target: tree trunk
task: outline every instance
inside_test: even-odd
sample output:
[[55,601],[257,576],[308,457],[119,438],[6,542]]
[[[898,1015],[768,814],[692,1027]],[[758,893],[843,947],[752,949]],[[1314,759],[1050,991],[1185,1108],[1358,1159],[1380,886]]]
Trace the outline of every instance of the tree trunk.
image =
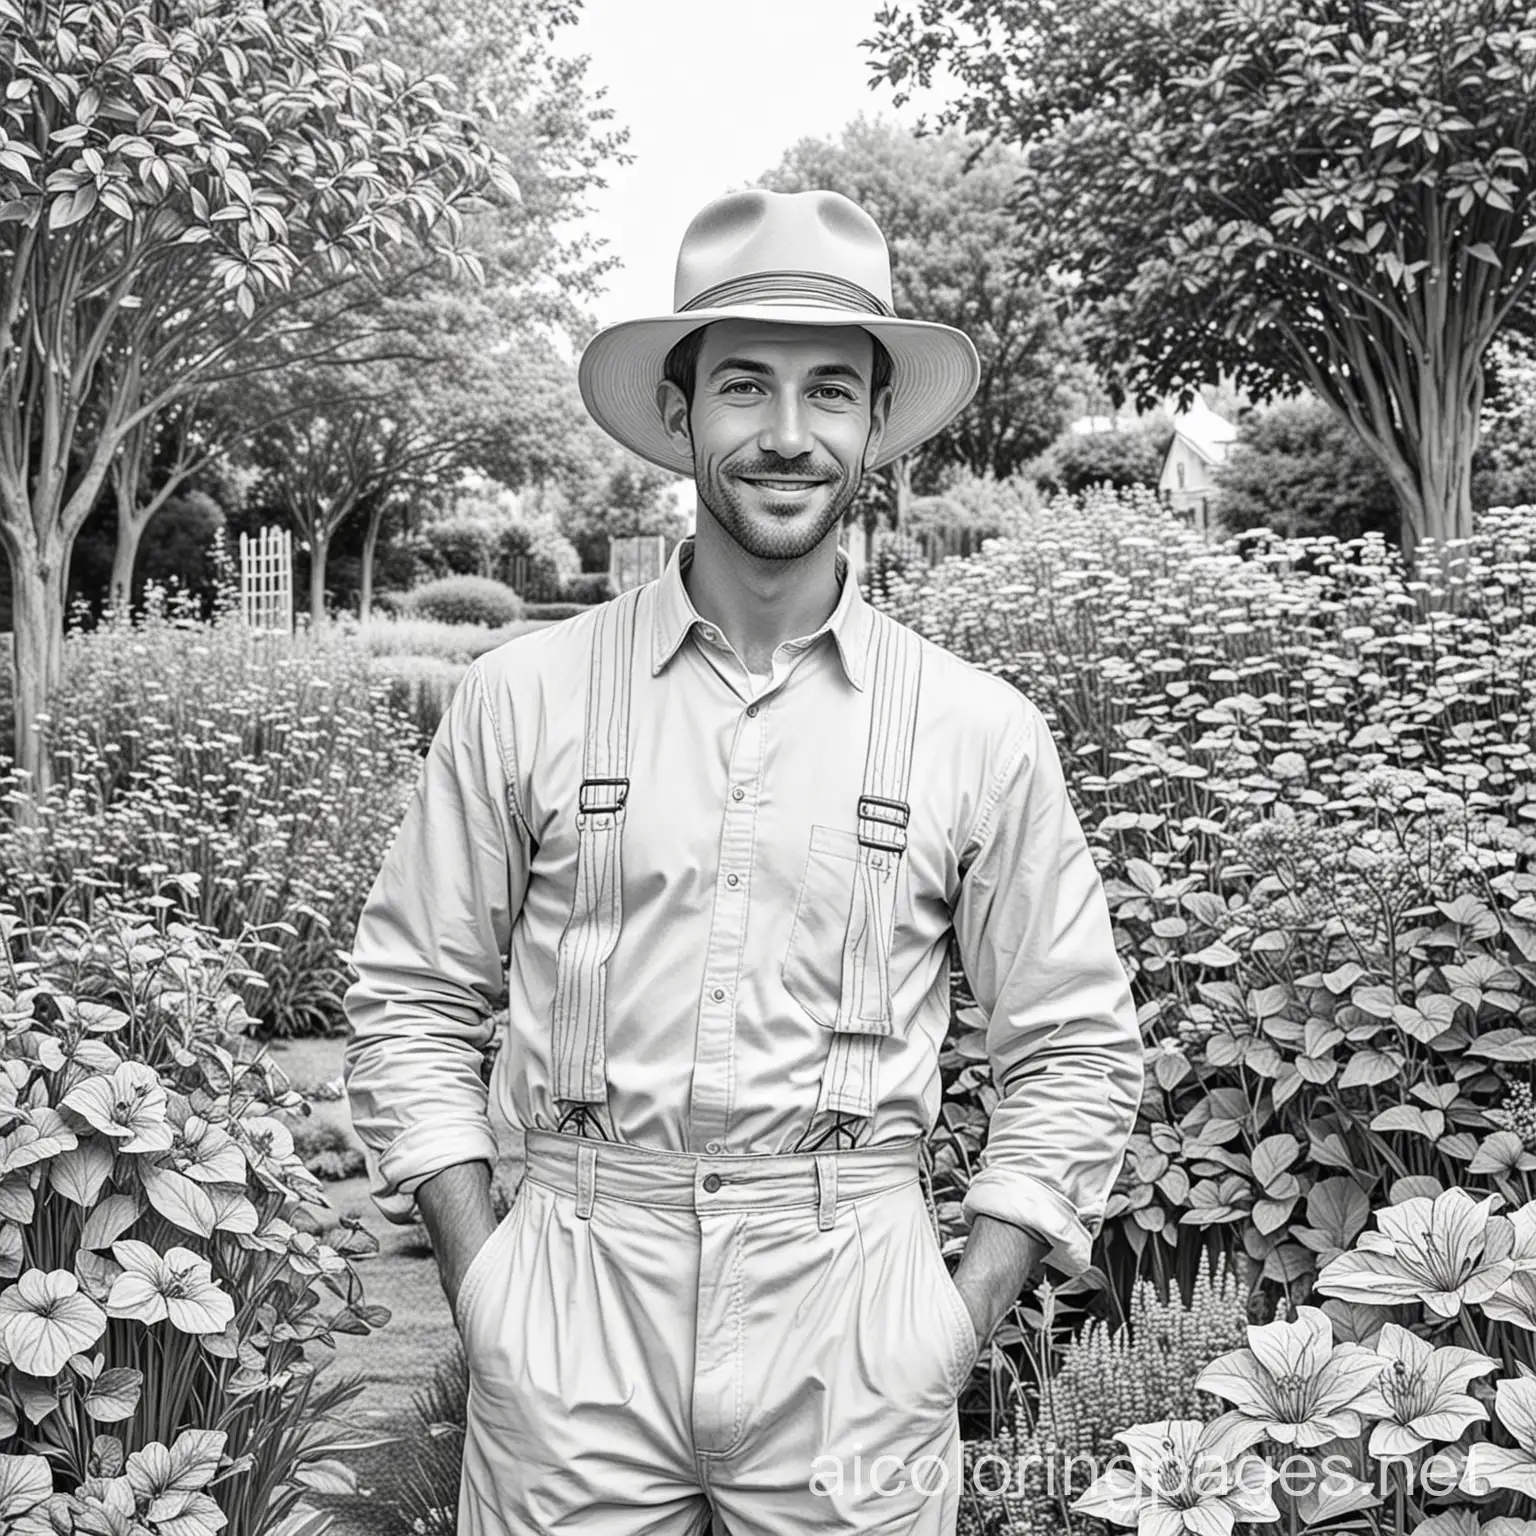
[[310,616],[312,629],[318,630],[325,621],[325,572],[328,544],[328,539],[312,538],[310,550]]
[[118,523],[110,590],[111,606],[126,615],[131,604],[132,584],[137,555],[147,519],[140,521],[131,505],[126,511],[120,502],[118,513]]
[[382,500],[370,513],[362,555],[359,612],[360,622],[366,623],[370,620],[375,552],[385,508]]
[[33,792],[44,793],[51,781],[38,717],[45,712],[49,698],[62,681],[65,596],[68,566],[67,551],[54,539],[43,544],[11,551],[15,668],[14,731],[16,763],[30,775]]
[[893,519],[893,530],[900,531],[906,526],[912,499],[912,461],[910,455],[904,455],[893,462],[891,467],[894,496]]

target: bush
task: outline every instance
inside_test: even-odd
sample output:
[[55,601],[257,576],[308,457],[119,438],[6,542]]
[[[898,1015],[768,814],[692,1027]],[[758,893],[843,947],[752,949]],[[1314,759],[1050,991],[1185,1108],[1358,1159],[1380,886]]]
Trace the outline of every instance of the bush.
[[18,771],[0,772],[0,800],[16,807],[14,822],[0,815],[0,887],[33,924],[66,913],[88,918],[97,892],[111,890],[173,904],[179,911],[232,939],[253,935],[261,942],[254,962],[267,986],[258,1006],[266,1032],[281,1035],[330,1031],[342,1023],[340,996],[346,979],[339,960],[421,767],[405,721],[392,712],[361,648],[338,633],[256,637],[223,614],[209,625],[173,616],[152,588],[143,620],[116,619],[66,640],[64,684],[52,702],[47,740],[55,781],[43,796],[23,787]]
[[240,948],[205,931],[98,896],[91,920],[27,925],[14,908],[0,907],[0,995],[8,999],[3,1042],[11,1176],[0,1251],[0,1344],[10,1367],[0,1388],[0,1464],[6,1484],[6,1529],[38,1532],[148,1530],[266,1536],[291,1516],[302,1520],[308,1485],[352,1482],[335,1455],[336,1414],[362,1390],[357,1381],[321,1386],[308,1348],[337,1331],[364,1333],[388,1319],[382,1308],[366,1306],[351,1259],[376,1247],[355,1223],[333,1247],[296,1233],[292,1218],[321,1192],[295,1157],[285,1116],[300,1103],[250,1042],[243,990],[260,982]]
[[607,572],[579,573],[566,579],[561,595],[561,604],[585,606],[599,604],[609,600],[615,595],[611,578]]
[[1149,1092],[1104,1229],[1102,1250],[1115,1295],[1127,1296],[1137,1273],[1189,1284],[1198,1230],[1233,1258],[1246,1254],[1269,1287],[1294,1296],[1343,1241],[1339,1211],[1386,1194],[1405,1175],[1531,1198],[1528,1150],[1492,1118],[1528,1070],[1536,1010],[1536,715],[1531,708],[1532,636],[1536,636],[1536,513],[1484,517],[1453,591],[1430,548],[1413,583],[1380,537],[1210,547],[1144,494],[1056,502],[1018,537],[893,589],[892,611],[934,639],[1015,682],[1046,711],[1071,769],[1075,803],[1101,862],[1119,944],[1149,1040]]
[[343,1127],[331,1122],[317,1122],[306,1120],[294,1127],[293,1138],[295,1154],[309,1173],[321,1181],[337,1182],[361,1175],[365,1170],[365,1156]]
[[428,521],[421,527],[419,535],[427,564],[439,577],[458,576],[490,578],[496,562],[498,529],[486,519],[473,517],[449,517]]
[[1063,435],[1036,461],[1032,471],[1041,491],[1049,496],[1061,493],[1078,494],[1105,483],[1115,489],[1156,486],[1173,436],[1173,425],[1164,419],[1121,430]]
[[556,622],[580,616],[590,610],[591,604],[571,602],[529,604],[525,610],[525,618],[531,621],[536,620],[548,622]]
[[501,582],[474,575],[459,575],[446,577],[417,588],[410,593],[403,610],[407,615],[452,624],[479,624],[493,627],[510,624],[523,617],[522,601],[516,592]]
[[580,574],[580,557],[574,545],[551,525],[518,522],[504,527],[499,534],[497,549],[500,573],[510,581],[520,561],[522,569],[521,592],[526,601],[537,603],[561,600],[566,583]]
[[1228,461],[1214,472],[1219,491],[1215,504],[1220,523],[1228,533],[1266,527],[1292,539],[1331,534],[1347,541],[1375,531],[1395,538],[1399,522],[1398,503],[1385,471],[1346,424],[1318,400],[1280,402],[1243,425]]

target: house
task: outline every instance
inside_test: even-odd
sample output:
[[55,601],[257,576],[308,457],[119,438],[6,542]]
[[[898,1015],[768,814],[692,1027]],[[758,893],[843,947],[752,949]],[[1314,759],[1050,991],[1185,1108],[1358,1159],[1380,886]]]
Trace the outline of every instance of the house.
[[1158,484],[1159,493],[1165,503],[1186,516],[1200,530],[1208,535],[1211,528],[1211,511],[1217,492],[1214,469],[1225,462],[1238,433],[1236,426],[1210,409],[1198,394],[1189,411],[1173,414],[1174,434],[1163,463]]

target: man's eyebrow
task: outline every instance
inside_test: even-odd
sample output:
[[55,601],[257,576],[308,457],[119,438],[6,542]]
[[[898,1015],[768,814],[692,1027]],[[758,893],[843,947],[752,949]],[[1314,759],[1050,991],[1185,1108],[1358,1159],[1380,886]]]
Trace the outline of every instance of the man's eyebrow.
[[[738,357],[725,358],[711,370],[709,377],[713,378],[722,373],[730,371],[742,372],[761,377],[771,376],[774,370],[768,365],[756,360]],[[844,363],[827,363],[814,366],[808,371],[808,376],[815,379],[834,378],[847,378],[863,384],[864,377],[861,371],[852,365]]]
[[755,360],[729,356],[714,367],[709,376],[712,378],[726,371],[738,371],[760,376],[770,376],[773,370],[767,365]]

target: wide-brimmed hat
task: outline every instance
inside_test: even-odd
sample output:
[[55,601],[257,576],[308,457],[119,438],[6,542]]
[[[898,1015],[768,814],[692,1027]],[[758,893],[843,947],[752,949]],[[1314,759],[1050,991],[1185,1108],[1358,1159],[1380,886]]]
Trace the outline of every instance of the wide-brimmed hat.
[[584,349],[577,374],[584,402],[597,423],[622,444],[649,461],[679,473],[692,473],[692,455],[677,449],[663,427],[656,394],[669,350],[691,331],[717,320],[751,320],[807,326],[862,326],[882,343],[892,359],[892,401],[886,435],[872,468],[891,461],[938,433],[962,411],[979,387],[980,367],[974,345],[962,331],[939,324],[894,315],[888,247],[875,221],[853,201],[832,191],[781,193],[754,189],[727,195],[707,205],[690,223],[681,243],[676,270],[673,313],[621,322],[601,330]]

